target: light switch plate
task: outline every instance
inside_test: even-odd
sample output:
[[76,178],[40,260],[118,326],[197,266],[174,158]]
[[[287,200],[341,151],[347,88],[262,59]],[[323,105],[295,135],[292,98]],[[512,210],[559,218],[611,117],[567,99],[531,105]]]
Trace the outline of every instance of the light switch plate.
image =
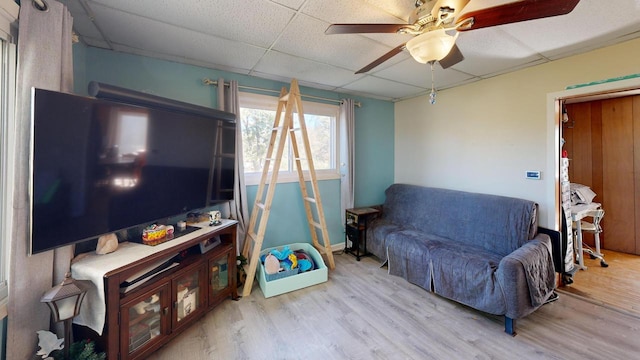
[[540,171],[528,170],[530,171],[526,171],[526,177],[527,179],[536,180],[541,180],[541,171]]

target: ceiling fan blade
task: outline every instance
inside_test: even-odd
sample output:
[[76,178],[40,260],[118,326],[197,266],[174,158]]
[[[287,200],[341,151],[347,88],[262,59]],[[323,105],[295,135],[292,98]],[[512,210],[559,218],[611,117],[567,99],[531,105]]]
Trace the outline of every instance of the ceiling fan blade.
[[580,0],[524,0],[470,12],[463,15],[457,19],[456,24],[462,24],[469,19],[473,18],[473,22],[467,26],[462,26],[457,29],[460,31],[465,31],[494,26],[554,16],[564,15],[572,11],[576,6]]
[[464,60],[464,57],[459,48],[454,44],[450,52],[442,59],[438,61],[442,68],[446,69]]
[[406,28],[410,28],[412,25],[404,24],[332,24],[326,29],[325,34],[345,34],[368,33],[397,33],[401,29]]
[[401,52],[405,48],[405,44],[404,43],[393,49],[374,61],[363,68],[359,70],[354,74],[357,74],[364,73],[369,71]]

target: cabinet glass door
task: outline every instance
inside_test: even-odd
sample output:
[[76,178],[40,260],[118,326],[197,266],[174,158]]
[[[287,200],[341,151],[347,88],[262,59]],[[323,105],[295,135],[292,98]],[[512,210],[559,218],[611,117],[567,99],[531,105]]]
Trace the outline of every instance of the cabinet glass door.
[[123,307],[124,323],[127,327],[128,339],[122,339],[128,342],[128,353],[130,354],[140,349],[150,342],[164,334],[162,317],[165,310],[163,299],[166,287],[164,287],[142,297],[140,300],[136,300],[129,304]]
[[210,261],[209,272],[209,276],[210,282],[209,286],[212,297],[215,297],[223,291],[229,286],[229,267],[228,256],[226,255],[221,258],[217,258]]
[[204,302],[204,296],[206,296],[203,290],[206,282],[206,275],[204,266],[200,266],[187,271],[183,275],[176,277],[173,281],[173,291],[175,292],[174,303],[175,314],[173,318],[174,320],[174,327],[176,327],[182,322],[203,310],[206,305]]

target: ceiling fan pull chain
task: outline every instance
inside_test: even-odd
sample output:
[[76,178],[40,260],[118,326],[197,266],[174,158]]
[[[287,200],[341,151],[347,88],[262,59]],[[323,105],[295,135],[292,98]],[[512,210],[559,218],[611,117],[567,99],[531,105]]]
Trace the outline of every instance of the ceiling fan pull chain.
[[430,62],[431,70],[431,78],[432,82],[431,91],[429,96],[429,100],[430,104],[434,105],[436,102],[436,94],[434,78],[434,62],[432,61]]

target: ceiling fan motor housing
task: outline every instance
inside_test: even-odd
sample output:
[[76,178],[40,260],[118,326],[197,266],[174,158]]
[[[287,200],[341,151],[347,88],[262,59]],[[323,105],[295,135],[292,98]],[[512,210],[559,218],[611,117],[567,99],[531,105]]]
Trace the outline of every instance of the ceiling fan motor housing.
[[437,27],[443,24],[447,25],[453,23],[453,21],[470,0],[427,0],[417,7],[409,17],[408,23],[418,26],[422,29],[427,30]]

